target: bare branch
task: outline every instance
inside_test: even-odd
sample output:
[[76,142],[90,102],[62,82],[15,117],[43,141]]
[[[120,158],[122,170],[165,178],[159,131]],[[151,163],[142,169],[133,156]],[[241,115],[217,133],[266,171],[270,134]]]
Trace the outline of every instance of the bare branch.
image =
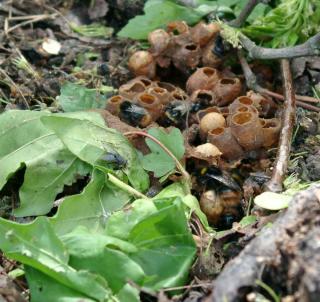
[[281,192],[283,188],[283,181],[287,172],[287,170],[289,159],[291,147],[291,142],[294,124],[295,124],[295,116],[296,108],[292,77],[289,60],[287,59],[281,59],[281,67],[283,82],[284,94],[286,99],[282,116],[282,128],[280,134],[279,146],[273,172],[271,179],[265,186],[268,191],[277,192]]
[[[269,96],[277,99],[281,101],[285,101],[285,97],[282,95],[271,91],[262,87],[258,84],[257,79],[255,75],[252,71],[242,52],[240,50],[238,53],[240,64],[241,64],[248,88],[249,88],[264,95],[268,95]],[[316,103],[320,103],[317,99],[309,97],[297,95],[295,95],[296,100],[296,105],[305,109],[317,112],[320,112],[320,108],[306,103],[304,102]]]
[[247,50],[250,57],[254,59],[276,59],[293,58],[305,56],[313,56],[320,55],[320,33],[319,33],[308,39],[305,43],[295,46],[291,47],[287,47],[275,49],[262,47],[258,46],[251,40],[246,36],[244,34],[240,34],[239,38],[243,48]]
[[254,9],[259,3],[266,3],[270,1],[266,0],[248,0],[247,4],[245,6],[236,19],[235,19],[230,22],[229,23],[230,26],[237,27],[237,28],[242,26],[245,22],[246,20]]

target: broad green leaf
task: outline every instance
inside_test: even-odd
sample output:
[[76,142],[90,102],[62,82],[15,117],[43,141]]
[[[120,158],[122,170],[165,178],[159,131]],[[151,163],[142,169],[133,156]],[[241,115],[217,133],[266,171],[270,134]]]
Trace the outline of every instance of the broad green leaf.
[[70,265],[78,270],[87,270],[93,273],[98,274],[108,281],[110,287],[114,293],[118,292],[125,284],[129,279],[141,285],[145,277],[143,270],[140,266],[128,257],[128,255],[137,251],[137,248],[132,244],[117,238],[94,232],[89,232],[85,227],[81,227],[61,237],[62,242],[64,243],[70,255]]
[[80,302],[94,302],[97,300],[88,298],[86,295],[72,289],[64,285],[35,269],[31,267],[25,266],[26,276],[31,295],[31,302]]
[[206,215],[201,211],[198,200],[197,201],[196,197],[190,194],[186,195],[184,191],[183,184],[178,182],[176,182],[172,184],[163,189],[160,193],[155,196],[154,199],[164,198],[181,197],[182,201],[187,207],[189,210],[190,215],[193,212],[197,215],[202,224],[208,231],[212,230],[208,223],[208,221]]
[[193,9],[189,7],[185,7],[176,3],[172,1],[166,0],[150,0],[145,3],[144,9],[144,15],[137,16],[129,21],[129,22],[118,34],[119,37],[125,37],[133,39],[146,39],[149,33],[153,30],[158,28],[165,27],[169,22],[179,20],[183,20],[190,24],[194,24],[200,20],[203,14],[198,13]]
[[254,198],[254,203],[260,207],[261,207],[268,210],[280,210],[288,207],[290,200],[291,202],[292,196],[288,195],[271,192],[265,192],[260,194]]
[[106,247],[101,254],[88,257],[83,257],[80,255],[72,255],[70,259],[70,265],[78,270],[85,270],[95,274],[98,274],[108,281],[108,283],[114,294],[120,291],[126,283],[130,280],[137,284],[142,285],[145,278],[145,274],[141,266],[136,262],[132,260],[130,256],[118,250]]
[[128,253],[136,252],[137,248],[133,245],[127,242],[120,239],[96,232],[90,232],[86,227],[80,226],[71,232],[60,237],[60,238],[66,247],[70,255],[78,256],[79,258],[83,258],[95,256],[100,254],[104,251],[105,247],[109,246],[118,250]]
[[107,222],[106,227],[106,234],[112,236],[120,238],[134,244],[137,248],[137,252],[130,254],[130,258],[134,260],[142,267],[148,278],[144,284],[148,288],[156,290],[162,287],[166,287],[183,285],[185,281],[193,261],[196,250],[194,242],[188,227],[183,205],[180,198],[170,198],[158,199],[153,201],[140,199],[134,202],[130,208],[113,214]]
[[[148,139],[145,140],[151,152],[143,157],[143,166],[146,170],[154,172],[155,177],[161,177],[170,172],[175,168],[175,162],[158,144]],[[179,161],[181,159],[185,151],[184,144],[184,140],[182,135],[179,129],[174,128],[168,133],[161,129],[157,128],[152,128],[147,132],[151,135],[156,138],[169,149]]]
[[123,170],[127,175],[130,182],[135,188],[141,191],[146,190],[149,184],[148,176],[141,166],[136,152],[127,139],[115,130],[87,119],[83,118],[78,118],[75,113],[73,116],[55,115],[44,117],[42,120],[47,127],[53,130],[56,134],[63,142],[70,151],[82,160],[94,166],[101,157],[108,152],[117,153],[125,159],[128,160],[126,166]]
[[122,302],[140,302],[139,290],[136,288],[128,284],[126,284],[118,293],[116,296],[117,299]]
[[106,234],[110,236],[116,237],[124,240],[128,239],[131,229],[138,223],[145,218],[152,214],[157,212],[157,208],[154,203],[149,200],[141,199],[137,199],[130,205],[129,209],[116,212],[109,218],[106,224]]
[[104,108],[106,100],[99,92],[94,89],[89,89],[83,86],[69,82],[65,82],[61,88],[60,96],[57,97],[58,103],[65,112],[71,112],[85,110],[95,108]]
[[139,222],[131,231],[129,236],[128,241],[136,245],[139,251],[131,254],[131,258],[139,264],[150,278],[143,285],[155,290],[165,287],[171,287],[183,285],[187,278],[189,270],[193,262],[196,251],[195,243],[189,230],[183,206],[179,198],[173,200],[160,200],[155,202],[158,211]]
[[20,208],[15,210],[15,216],[26,216],[46,214],[51,209],[55,196],[62,191],[65,184],[70,184],[75,181],[77,176],[88,174],[88,166],[79,160],[66,149],[58,137],[50,130],[43,126],[40,120],[41,117],[51,115],[47,112],[23,111],[13,110],[4,113],[0,115],[0,178],[0,189],[4,186],[8,179],[22,166],[26,166],[26,171],[23,184],[20,190]]
[[29,161],[30,166],[31,168],[27,169],[24,178],[24,182],[19,192],[20,200],[20,207],[14,211],[15,216],[24,216],[45,214],[49,212],[52,207],[52,204],[57,194],[62,192],[64,185],[71,185],[79,176],[88,174],[91,170],[90,166],[79,159],[64,147],[43,157],[40,157]]
[[8,221],[0,218],[0,249],[10,258],[32,267],[49,276],[65,286],[85,294],[87,297],[96,299],[101,302],[111,294],[105,281],[100,277],[92,274],[86,271],[77,271],[68,265],[69,257],[67,251],[60,240],[55,234],[54,231],[46,217],[39,217],[33,222],[29,224],[20,225],[14,222]]
[[105,175],[100,171],[94,170],[91,181],[85,188],[82,193],[67,197],[60,206],[56,215],[50,219],[56,233],[60,235],[66,234],[72,231],[75,227],[80,226],[86,227],[92,231],[103,229],[108,218],[112,212],[121,209],[123,205],[130,201],[130,197],[126,192],[112,187],[106,182]]

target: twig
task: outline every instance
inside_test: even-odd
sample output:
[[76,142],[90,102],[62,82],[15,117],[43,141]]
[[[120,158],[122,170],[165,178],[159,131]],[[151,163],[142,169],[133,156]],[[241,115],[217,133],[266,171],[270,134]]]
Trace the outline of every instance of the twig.
[[244,7],[236,19],[235,19],[230,22],[229,23],[230,26],[236,27],[240,27],[244,24],[246,20],[254,9],[259,3],[265,2],[269,2],[270,1],[260,0],[248,0],[247,4]]
[[116,177],[110,173],[107,173],[108,180],[119,188],[129,193],[130,194],[140,198],[147,199],[151,199],[140,192],[136,190],[132,187],[123,182]]
[[258,46],[251,40],[246,36],[240,32],[239,39],[242,45],[248,52],[250,57],[254,59],[276,59],[293,58],[305,56],[316,56],[320,54],[320,33],[317,34],[310,38],[304,43],[296,46],[291,47],[277,48],[279,49],[267,48]]
[[145,132],[141,131],[131,131],[123,134],[125,136],[137,135],[144,136],[155,142],[157,144],[173,159],[175,163],[177,168],[180,172],[184,179],[190,184],[190,176],[188,172],[187,172],[179,161],[171,151],[157,139],[151,135]]
[[276,161],[271,179],[265,186],[268,191],[277,192],[281,192],[283,188],[283,181],[287,171],[288,163],[290,154],[292,134],[295,121],[295,101],[296,103],[293,87],[291,70],[290,69],[290,64],[288,59],[281,59],[281,67],[283,82],[284,94],[286,99],[282,119],[282,128],[280,134],[279,147],[278,149]]
[[47,15],[49,14],[44,14],[42,15],[37,15],[26,17],[10,17],[6,19],[7,24],[9,23],[8,21],[16,19],[16,20],[20,20],[18,18],[22,19],[26,19],[26,21],[19,23],[10,28],[7,28],[8,24],[5,28],[5,30],[4,30],[6,35],[10,33],[11,31],[15,30],[20,27],[37,22],[47,19],[52,19],[58,15],[56,14]]
[[23,94],[21,90],[10,77],[1,67],[0,70],[0,74],[1,72],[8,81],[9,79],[9,81],[17,90],[20,94],[27,108],[30,109],[29,105]]
[[[262,87],[258,84],[257,79],[255,75],[252,71],[249,65],[244,56],[242,51],[239,51],[238,54],[239,60],[242,67],[243,71],[246,81],[247,86],[251,89],[262,94],[270,96],[282,101],[286,99],[281,95],[277,93],[271,91]],[[303,103],[309,101],[307,102],[319,103],[319,100],[315,98],[307,97],[305,96],[295,95],[296,100],[297,98],[296,105],[298,106],[312,111],[319,112],[320,112],[320,108],[309,104]]]

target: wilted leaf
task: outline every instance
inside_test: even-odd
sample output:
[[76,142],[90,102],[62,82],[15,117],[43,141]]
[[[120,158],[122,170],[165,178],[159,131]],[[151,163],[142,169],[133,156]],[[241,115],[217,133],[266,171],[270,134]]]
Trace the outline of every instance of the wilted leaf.
[[58,103],[65,112],[73,112],[77,111],[90,109],[95,108],[104,108],[106,100],[97,90],[93,89],[89,89],[83,86],[69,82],[66,82],[61,88],[60,96],[57,97]]
[[[154,172],[155,177],[161,177],[172,171],[175,167],[175,161],[165,152],[161,146],[154,142],[149,139],[146,139],[146,142],[151,151],[152,152],[143,157],[143,165],[144,169]],[[152,128],[147,132],[151,135],[156,138],[172,152],[175,157],[179,160],[181,159],[185,151],[184,144],[184,140],[182,135],[179,129],[174,128],[168,133],[161,129],[156,128]]]
[[270,210],[280,210],[288,207],[289,203],[292,198],[292,196],[271,192],[265,192],[255,197],[254,202],[257,205],[265,209]]
[[54,199],[58,193],[62,191],[65,184],[70,184],[75,181],[77,176],[89,173],[89,166],[80,160],[74,155],[68,151],[54,132],[44,127],[40,120],[41,117],[51,115],[47,112],[23,111],[12,110],[0,115],[0,126],[1,130],[0,141],[1,146],[0,151],[0,189],[4,186],[9,178],[22,166],[26,166],[26,171],[23,184],[20,190],[20,208],[15,210],[15,216],[25,216],[46,214],[51,209]]

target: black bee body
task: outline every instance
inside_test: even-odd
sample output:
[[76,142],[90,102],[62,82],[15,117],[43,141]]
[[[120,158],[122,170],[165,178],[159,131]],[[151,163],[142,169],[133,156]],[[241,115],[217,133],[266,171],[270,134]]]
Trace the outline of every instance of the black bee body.
[[120,112],[119,116],[121,120],[122,120],[133,126],[138,126],[142,120],[147,114],[146,110],[142,107],[138,105],[132,103],[128,101],[124,101],[120,106]]
[[170,125],[170,122],[177,126],[181,125],[181,126],[185,124],[186,120],[187,113],[189,109],[189,105],[184,101],[174,101],[172,102],[166,106],[164,114]]
[[113,170],[120,170],[124,168],[127,164],[127,160],[122,157],[119,153],[115,152],[108,152],[99,159],[104,162],[105,162],[113,168]]
[[219,57],[222,57],[225,53],[225,48],[222,37],[219,34],[215,40],[215,43],[213,48],[212,51],[213,53]]

